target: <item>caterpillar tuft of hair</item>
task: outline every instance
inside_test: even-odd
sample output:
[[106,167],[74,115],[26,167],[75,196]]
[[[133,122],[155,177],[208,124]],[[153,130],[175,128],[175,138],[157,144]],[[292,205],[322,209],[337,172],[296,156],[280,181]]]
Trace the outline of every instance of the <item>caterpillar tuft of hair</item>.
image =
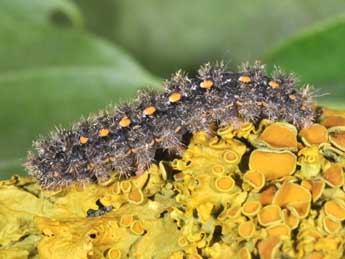
[[160,93],[152,90],[144,90],[139,93],[134,103],[121,105],[82,120],[69,129],[58,129],[47,138],[36,140],[33,145],[37,152],[29,152],[26,167],[31,175],[37,178],[42,187],[46,189],[52,189],[68,185],[73,182],[95,182],[100,183],[109,179],[111,172],[117,172],[121,178],[140,174],[150,166],[157,158],[157,153],[166,151],[170,154],[180,155],[185,148],[187,136],[197,131],[205,131],[211,134],[214,129],[230,124],[239,126],[244,122],[258,123],[261,119],[266,118],[275,121],[285,121],[291,123],[300,128],[310,125],[316,116],[313,106],[314,97],[309,86],[298,88],[294,74],[286,74],[276,67],[271,76],[267,75],[264,64],[257,62],[252,66],[246,64],[241,66],[238,72],[232,72],[227,70],[224,64],[220,62],[213,65],[209,63],[201,66],[196,77],[192,78],[179,71],[164,83],[164,91]]

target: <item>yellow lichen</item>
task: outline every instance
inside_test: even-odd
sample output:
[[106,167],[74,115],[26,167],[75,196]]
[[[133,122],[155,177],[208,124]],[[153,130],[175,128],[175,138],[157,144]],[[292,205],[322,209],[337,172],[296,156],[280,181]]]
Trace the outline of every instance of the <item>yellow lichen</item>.
[[154,258],[188,259],[207,258],[217,259],[228,258],[248,259],[253,258],[270,259],[279,258],[314,259],[336,259],[345,257],[345,231],[343,224],[345,217],[345,182],[344,178],[345,156],[343,139],[345,113],[325,109],[320,124],[310,125],[298,132],[294,126],[282,122],[274,123],[264,119],[258,126],[247,122],[218,129],[212,137],[205,132],[195,132],[183,156],[172,161],[159,161],[158,165],[153,164],[148,170],[139,176],[123,180],[112,178],[100,185],[91,184],[73,185],[63,190],[54,191],[43,191],[30,177],[16,177],[0,182],[0,258],[87,259]]

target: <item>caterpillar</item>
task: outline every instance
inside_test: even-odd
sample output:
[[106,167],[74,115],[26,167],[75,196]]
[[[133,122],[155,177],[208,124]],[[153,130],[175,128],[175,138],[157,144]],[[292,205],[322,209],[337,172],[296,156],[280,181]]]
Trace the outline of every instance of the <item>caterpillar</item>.
[[180,70],[163,83],[164,91],[160,92],[148,89],[140,91],[132,104],[127,103],[102,111],[96,115],[82,119],[69,129],[58,129],[48,136],[33,142],[34,151],[29,151],[27,161],[25,165],[30,175],[34,176],[42,187],[48,189],[66,186],[74,182],[88,182],[101,183],[110,178],[112,172],[117,172],[121,178],[140,174],[145,170],[157,159],[157,153],[164,151],[177,156],[182,154],[188,141],[187,136],[197,131],[205,131],[212,135],[212,130],[229,124],[236,125],[246,122],[258,123],[262,118],[267,118],[273,121],[285,121],[291,123],[300,128],[310,125],[315,119],[315,112],[313,108],[314,97],[309,86],[298,88],[296,77],[292,74],[284,74],[277,66],[269,77],[264,65],[257,61],[254,65],[243,64],[237,72],[229,71],[222,61],[214,64],[207,63],[201,66],[195,77],[190,77]]

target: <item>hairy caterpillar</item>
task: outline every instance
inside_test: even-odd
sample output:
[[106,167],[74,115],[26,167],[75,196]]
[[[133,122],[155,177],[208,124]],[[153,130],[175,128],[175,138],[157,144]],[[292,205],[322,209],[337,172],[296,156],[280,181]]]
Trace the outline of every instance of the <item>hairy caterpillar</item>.
[[285,121],[293,124],[300,128],[310,124],[314,120],[313,97],[308,86],[300,89],[296,88],[296,78],[291,74],[284,74],[276,67],[271,77],[267,75],[264,65],[257,62],[252,66],[246,64],[242,66],[239,72],[227,71],[223,63],[218,63],[214,65],[208,64],[201,66],[195,78],[190,78],[184,72],[179,71],[164,83],[165,92],[159,93],[150,90],[140,91],[134,104],[125,104],[100,113],[95,116],[80,121],[70,129],[61,129],[53,132],[49,138],[40,139],[34,143],[35,153],[29,152],[26,166],[30,174],[37,178],[40,184],[45,188],[53,188],[67,185],[73,182],[101,182],[108,179],[110,173],[115,171],[125,177],[142,173],[155,160],[155,156],[158,150],[166,150],[171,153],[180,154],[185,149],[184,136],[200,130],[211,132],[212,128],[219,127],[229,124],[238,125],[245,121],[256,123],[265,117],[274,121]]

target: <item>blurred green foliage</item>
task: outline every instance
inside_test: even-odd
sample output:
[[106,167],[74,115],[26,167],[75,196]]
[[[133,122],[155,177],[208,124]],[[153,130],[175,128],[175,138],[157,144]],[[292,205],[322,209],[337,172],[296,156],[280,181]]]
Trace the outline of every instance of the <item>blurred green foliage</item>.
[[0,178],[5,178],[14,173],[24,173],[20,165],[25,161],[26,151],[31,147],[31,141],[41,135],[45,135],[56,126],[68,126],[82,115],[94,112],[109,104],[130,98],[138,88],[145,86],[159,87],[161,80],[180,68],[192,72],[202,63],[221,59],[231,61],[230,66],[235,67],[244,61],[262,60],[272,64],[281,65],[286,71],[293,71],[300,76],[302,82],[310,82],[320,89],[318,93],[331,93],[320,100],[331,106],[345,107],[344,65],[345,49],[345,2],[338,0],[303,0],[276,1],[272,0],[256,1],[246,0],[240,1],[218,0],[165,1],[153,0],[140,1],[128,0],[124,1],[108,0],[0,0],[0,11]]
[[85,23],[89,30],[122,46],[136,57],[147,68],[156,74],[168,76],[174,71],[182,67],[190,71],[196,70],[200,63],[221,59],[230,60],[234,66],[246,60],[254,60],[262,57],[264,53],[282,43],[292,35],[309,27],[345,11],[345,1],[331,0],[326,3],[322,0],[293,0],[283,1],[267,0],[261,1],[245,0],[239,1],[219,0],[215,1],[203,0],[178,0],[170,1],[148,0],[143,1],[129,0],[124,1],[102,0],[102,6],[98,1],[90,0],[74,0],[80,7],[86,18]]
[[315,82],[317,87],[322,84],[324,87],[321,91],[327,94],[323,98],[330,106],[332,102],[345,105],[345,75],[344,71],[345,65],[345,16],[339,16],[329,22],[320,24],[311,28],[306,32],[287,41],[278,48],[271,51],[266,57],[270,64],[279,64],[286,69],[292,71],[298,71],[298,75],[306,82]]

